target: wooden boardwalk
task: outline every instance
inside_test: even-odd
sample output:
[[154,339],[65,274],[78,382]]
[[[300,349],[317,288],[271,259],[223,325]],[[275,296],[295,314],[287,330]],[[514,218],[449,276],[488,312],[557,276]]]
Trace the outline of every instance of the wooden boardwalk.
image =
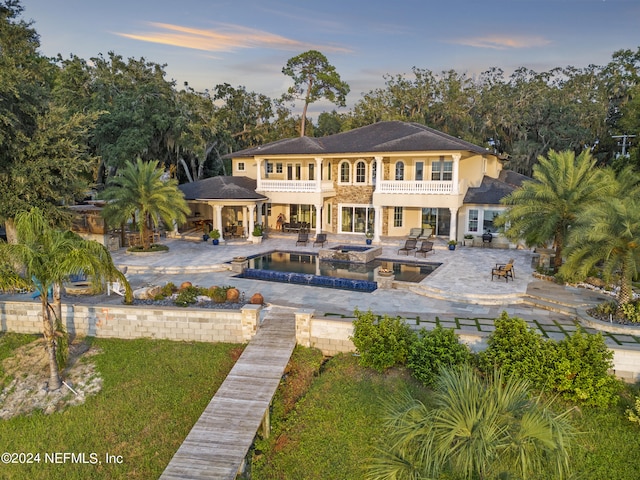
[[295,335],[295,317],[293,312],[280,309],[269,312],[259,327],[257,333],[247,346],[227,377],[162,474],[160,480],[211,479],[234,480],[243,463],[278,386],[296,342]]

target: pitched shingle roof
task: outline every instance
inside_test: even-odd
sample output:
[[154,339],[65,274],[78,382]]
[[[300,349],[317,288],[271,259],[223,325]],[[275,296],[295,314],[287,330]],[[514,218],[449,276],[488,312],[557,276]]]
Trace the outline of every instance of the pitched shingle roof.
[[267,198],[255,192],[257,184],[256,180],[246,177],[220,176],[216,176],[194,182],[179,185],[179,189],[183,192],[187,200],[201,199],[224,200],[264,200]]
[[228,154],[227,158],[237,158],[267,155],[285,155],[289,154],[304,155],[313,155],[351,153],[369,153],[415,151],[468,151],[479,154],[485,154],[490,153],[486,149],[418,123],[410,123],[397,121],[381,122],[325,137],[296,137],[282,140]]
[[523,181],[532,179],[513,171],[506,170],[502,170],[499,175],[498,179],[486,176],[484,176],[479,187],[472,187],[467,190],[463,202],[465,204],[483,204],[496,205],[500,204],[500,200],[504,197],[508,195],[521,186]]

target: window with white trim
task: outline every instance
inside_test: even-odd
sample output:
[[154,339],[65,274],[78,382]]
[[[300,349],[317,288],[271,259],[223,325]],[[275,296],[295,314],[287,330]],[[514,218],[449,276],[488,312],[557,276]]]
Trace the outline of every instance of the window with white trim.
[[468,232],[478,232],[479,216],[479,211],[476,209],[470,209],[468,212]]
[[341,163],[340,164],[340,183],[350,183],[350,174],[351,166],[349,162],[345,161]]
[[400,181],[404,180],[404,162],[400,161],[398,161],[395,165],[395,179],[396,181]]
[[266,162],[265,166],[267,175],[268,174],[271,173],[273,173],[273,164],[269,162]]
[[364,161],[358,161],[356,164],[355,182],[358,183],[365,183],[366,181],[366,166]]
[[283,164],[281,163],[276,163],[276,173],[282,174],[283,172]]
[[245,169],[245,163],[243,162],[238,162],[237,167],[238,171],[244,171]]
[[403,207],[394,207],[394,227],[402,227],[403,225]]
[[431,180],[434,181],[452,181],[453,161],[444,161],[444,157],[440,157],[440,161],[433,161],[431,165],[432,169]]

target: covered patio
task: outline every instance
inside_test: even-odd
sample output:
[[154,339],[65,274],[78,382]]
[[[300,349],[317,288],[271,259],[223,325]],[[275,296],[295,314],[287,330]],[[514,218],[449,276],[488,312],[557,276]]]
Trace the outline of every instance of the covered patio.
[[178,186],[184,194],[191,211],[185,224],[179,226],[179,232],[183,233],[188,232],[204,233],[211,230],[216,229],[220,232],[222,241],[234,238],[249,238],[256,224],[267,225],[266,197],[255,192],[256,181],[246,177],[217,176]]

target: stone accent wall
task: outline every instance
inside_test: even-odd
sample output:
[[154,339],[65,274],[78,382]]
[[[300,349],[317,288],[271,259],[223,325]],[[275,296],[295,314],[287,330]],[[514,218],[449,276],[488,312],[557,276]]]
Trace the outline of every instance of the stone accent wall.
[[[189,309],[165,307],[161,309],[145,308],[134,306],[107,306],[63,305],[62,313],[68,332],[72,335],[130,339],[137,338],[152,338],[191,341],[241,343],[248,342],[256,332],[261,307],[257,305],[246,305],[240,310]],[[39,333],[43,330],[40,303],[14,302],[6,302],[0,305],[0,323],[2,331],[11,331],[21,333]]]

